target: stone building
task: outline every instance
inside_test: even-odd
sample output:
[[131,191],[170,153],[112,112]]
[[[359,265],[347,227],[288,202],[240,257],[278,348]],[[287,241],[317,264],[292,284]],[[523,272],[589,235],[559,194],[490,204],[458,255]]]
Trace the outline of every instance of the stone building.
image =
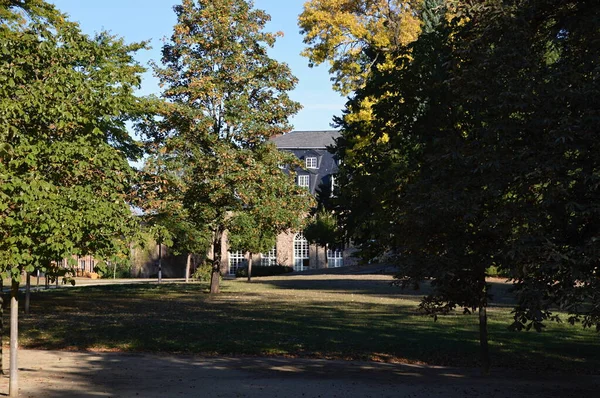
[[[307,189],[314,195],[324,187],[334,188],[335,182],[335,174],[338,168],[338,160],[326,149],[335,145],[335,139],[339,137],[340,133],[334,130],[326,131],[295,131],[272,138],[272,142],[281,150],[291,152],[303,162],[304,168],[297,171],[297,184]],[[254,254],[253,264],[258,266],[281,265],[293,267],[295,271],[302,271],[310,269],[324,268],[326,264],[325,255],[327,255],[329,267],[339,267],[354,264],[356,260],[351,255],[353,250],[349,248],[331,248],[327,251],[322,247],[308,243],[301,231],[289,231],[278,236],[276,245],[267,253]],[[234,275],[237,269],[246,266],[248,261],[248,253],[228,250],[223,244],[222,254],[224,275]]]

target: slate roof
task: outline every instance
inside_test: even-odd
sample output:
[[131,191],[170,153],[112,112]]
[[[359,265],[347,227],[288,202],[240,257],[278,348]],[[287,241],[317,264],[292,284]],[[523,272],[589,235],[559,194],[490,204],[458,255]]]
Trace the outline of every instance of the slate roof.
[[317,158],[317,168],[303,168],[296,170],[298,175],[309,175],[309,190],[313,195],[319,190],[321,185],[331,187],[332,177],[330,177],[338,171],[337,162],[333,155],[327,149],[327,147],[336,145],[334,139],[341,135],[338,130],[329,130],[325,131],[294,131],[271,139],[279,149],[292,153],[297,157],[304,162],[308,156]]
[[335,130],[327,130],[323,131],[295,131],[271,138],[271,140],[278,148],[283,149],[324,149],[331,145],[335,145],[334,139],[339,137],[341,135],[339,131]]

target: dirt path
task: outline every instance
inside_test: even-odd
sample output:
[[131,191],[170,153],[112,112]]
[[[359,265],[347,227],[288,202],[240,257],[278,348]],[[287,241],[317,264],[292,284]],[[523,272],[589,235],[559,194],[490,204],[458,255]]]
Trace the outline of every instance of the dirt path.
[[[490,378],[480,377],[477,370],[374,363],[275,358],[211,358],[190,356],[21,350],[19,354],[20,397],[162,397],[405,397],[559,397],[594,396],[600,387],[600,376],[587,376],[525,375],[521,373],[497,372]],[[8,376],[0,377],[0,393],[6,395],[8,391]]]

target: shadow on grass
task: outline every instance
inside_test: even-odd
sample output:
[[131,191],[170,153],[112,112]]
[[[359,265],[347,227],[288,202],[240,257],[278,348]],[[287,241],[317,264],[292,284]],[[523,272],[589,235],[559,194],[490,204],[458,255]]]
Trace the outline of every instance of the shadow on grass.
[[[312,290],[348,293],[366,295],[386,295],[416,297],[421,297],[431,293],[429,282],[425,281],[416,289],[410,287],[402,288],[396,284],[397,280],[390,278],[382,279],[377,276],[366,275],[359,278],[346,277],[337,275],[324,278],[313,277],[301,274],[293,275],[289,274],[284,277],[269,279],[254,278],[257,282],[267,284],[279,289]],[[515,301],[514,295],[511,291],[512,285],[500,279],[496,279],[487,281],[491,288],[490,292],[492,296],[492,303],[496,305],[513,305]]]
[[[328,285],[323,281],[294,280],[284,281],[275,280],[242,285],[238,282],[223,283],[223,294],[212,297],[205,293],[206,285],[121,285],[78,288],[36,293],[32,298],[32,315],[21,322],[22,346],[29,348],[91,350],[111,350],[219,355],[290,356],[304,358],[323,358],[395,361],[441,365],[476,367],[478,363],[477,317],[459,315],[444,317],[437,322],[416,314],[419,296],[412,296],[413,301],[406,301],[399,289],[379,281],[362,287],[341,281]],[[521,369],[570,371],[597,373],[600,368],[600,345],[596,333],[578,328],[558,326],[540,334],[507,331],[510,316],[506,310],[499,308],[490,312],[490,333],[493,363],[497,366]]]

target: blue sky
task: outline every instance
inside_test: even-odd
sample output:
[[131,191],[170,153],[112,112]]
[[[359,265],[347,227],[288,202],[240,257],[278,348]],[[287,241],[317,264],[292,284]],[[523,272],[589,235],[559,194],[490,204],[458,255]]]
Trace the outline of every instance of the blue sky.
[[[291,94],[292,98],[303,105],[303,109],[291,120],[296,130],[322,130],[331,129],[332,117],[340,114],[346,99],[332,90],[326,65],[309,69],[307,59],[298,55],[304,47],[297,23],[297,17],[305,0],[255,0],[255,7],[267,11],[272,19],[265,29],[269,31],[282,31],[285,36],[278,40],[270,54],[273,58],[288,64],[299,81],[297,88]],[[138,53],[136,57],[141,64],[147,65],[149,60],[160,61],[160,53],[163,38],[170,36],[176,18],[171,8],[178,0],[50,0],[60,11],[69,14],[71,20],[78,22],[85,33],[92,34],[105,29],[113,34],[124,38],[126,42],[149,40],[153,49]],[[144,76],[143,84],[140,94],[160,94],[156,79],[149,70]]]

